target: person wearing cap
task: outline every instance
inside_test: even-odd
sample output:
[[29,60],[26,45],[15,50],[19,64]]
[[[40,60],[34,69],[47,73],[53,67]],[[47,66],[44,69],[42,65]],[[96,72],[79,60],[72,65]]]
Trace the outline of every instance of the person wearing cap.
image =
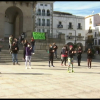
[[31,70],[31,56],[32,48],[30,44],[31,43],[28,43],[26,48],[25,61],[26,70],[28,67],[27,66],[27,62],[29,62],[29,67]]
[[71,45],[69,46],[68,55],[68,72],[70,72],[69,69],[71,65],[72,71],[73,72],[74,72],[73,67],[73,57],[74,53],[73,46]]

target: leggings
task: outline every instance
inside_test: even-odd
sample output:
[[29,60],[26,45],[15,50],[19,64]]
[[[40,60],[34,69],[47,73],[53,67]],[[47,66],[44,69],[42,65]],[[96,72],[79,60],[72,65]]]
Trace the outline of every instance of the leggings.
[[29,66],[31,66],[31,56],[26,56],[25,60],[26,60],[25,64],[27,67],[27,62],[29,62]]
[[88,63],[88,67],[92,68],[91,67],[91,63],[92,59],[87,59]]
[[53,56],[49,56],[49,66],[51,61],[51,63],[52,67],[53,65]]
[[66,61],[67,57],[62,57],[62,63],[63,65],[63,61],[66,66]]

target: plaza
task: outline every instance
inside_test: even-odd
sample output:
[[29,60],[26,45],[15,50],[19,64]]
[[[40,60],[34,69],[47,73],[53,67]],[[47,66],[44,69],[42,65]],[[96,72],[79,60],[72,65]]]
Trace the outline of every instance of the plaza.
[[41,51],[44,53],[35,52],[37,53],[34,55],[32,55],[32,61],[31,66],[32,64],[32,69],[25,69],[25,64],[23,60],[21,59],[22,57],[22,55],[19,50],[19,52],[18,56],[20,65],[12,65],[12,61],[9,52],[8,54],[6,53],[10,51],[5,50],[4,52],[2,49],[2,52],[0,52],[0,76],[0,98],[100,98],[100,83],[99,85],[100,79],[100,59],[95,58],[92,62],[92,67],[90,70],[87,66],[86,55],[87,54],[83,53],[82,56],[81,66],[78,66],[76,56],[74,56],[74,73],[68,73],[67,70],[67,66],[61,66],[60,57],[58,58],[60,59],[54,59],[54,66],[56,67],[49,67],[48,64],[48,55],[45,51]]

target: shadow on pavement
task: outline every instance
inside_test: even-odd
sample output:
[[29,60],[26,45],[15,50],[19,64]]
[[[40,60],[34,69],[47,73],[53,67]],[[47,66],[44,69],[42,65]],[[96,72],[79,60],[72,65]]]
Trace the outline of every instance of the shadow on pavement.
[[1,72],[0,74],[7,74],[20,75],[53,75],[51,74],[38,73],[3,73]]

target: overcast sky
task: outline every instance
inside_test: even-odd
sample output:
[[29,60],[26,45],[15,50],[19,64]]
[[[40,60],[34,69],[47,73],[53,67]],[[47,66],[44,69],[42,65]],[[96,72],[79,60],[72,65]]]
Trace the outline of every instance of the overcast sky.
[[86,16],[94,14],[100,13],[100,1],[55,1],[54,4],[54,11],[58,11],[71,13],[71,14],[79,16]]

